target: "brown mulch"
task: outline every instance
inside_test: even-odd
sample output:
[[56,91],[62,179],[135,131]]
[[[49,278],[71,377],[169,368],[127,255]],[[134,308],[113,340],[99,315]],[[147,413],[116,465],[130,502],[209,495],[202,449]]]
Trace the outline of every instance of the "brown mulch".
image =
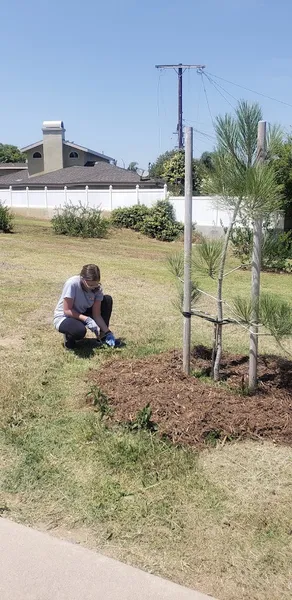
[[[219,439],[224,440],[252,438],[261,439],[292,445],[292,362],[278,357],[261,357],[259,361],[259,392],[255,395],[249,396],[244,392],[248,369],[248,356],[224,354],[222,364],[222,383],[215,384],[199,377],[185,376],[182,371],[182,357],[180,352],[173,351],[140,359],[115,359],[108,362],[101,369],[90,374],[91,383],[97,385],[106,395],[113,410],[112,421],[122,423],[134,422],[138,411],[150,403],[152,411],[151,420],[157,424],[159,435],[166,435],[173,443],[197,446]],[[210,365],[210,350],[201,346],[193,349],[192,368],[196,373],[208,373]]]

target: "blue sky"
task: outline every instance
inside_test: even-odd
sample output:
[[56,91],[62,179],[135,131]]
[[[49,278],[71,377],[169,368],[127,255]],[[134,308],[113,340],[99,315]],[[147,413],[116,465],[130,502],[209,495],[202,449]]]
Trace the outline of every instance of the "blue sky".
[[[0,142],[24,146],[40,139],[42,120],[64,119],[67,139],[115,157],[120,165],[135,160],[144,168],[160,153],[175,146],[177,115],[177,83],[175,71],[158,72],[154,64],[186,62],[205,64],[208,72],[292,104],[292,52],[291,39],[292,3],[288,0],[207,0],[149,0],[142,2],[131,0],[87,1],[73,0],[9,0],[1,8],[2,23],[0,40],[1,62],[1,81]],[[194,154],[198,156],[214,144],[211,118],[201,78],[195,71],[187,71],[184,76],[184,121],[200,131],[194,133]],[[266,120],[280,123],[289,131],[292,124],[292,108],[242,90],[220,80],[216,80],[233,98],[219,88],[233,106],[236,98],[259,100]],[[205,79],[205,84],[211,115],[232,111],[232,108],[209,81]]]

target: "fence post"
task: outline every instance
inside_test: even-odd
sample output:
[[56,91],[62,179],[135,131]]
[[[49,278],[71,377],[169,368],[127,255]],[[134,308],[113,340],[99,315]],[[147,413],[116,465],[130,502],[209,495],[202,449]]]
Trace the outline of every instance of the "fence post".
[[164,198],[166,201],[168,192],[167,185],[167,184],[164,184]]
[[47,186],[44,187],[45,197],[45,208],[47,211],[48,207],[48,203],[47,190]]
[[26,198],[27,208],[29,208],[29,189],[30,188],[26,187]]
[[67,202],[67,186],[64,186],[64,203],[66,206]]
[[140,205],[138,204],[140,204],[139,197],[139,185],[136,185],[136,204]]
[[109,201],[110,211],[112,211],[113,207],[113,195],[112,190],[113,192],[113,187],[111,184],[109,187]]
[[88,199],[88,185],[85,186],[85,190],[86,206],[88,207],[89,202]]
[[10,205],[12,208],[12,186],[9,186],[10,196]]

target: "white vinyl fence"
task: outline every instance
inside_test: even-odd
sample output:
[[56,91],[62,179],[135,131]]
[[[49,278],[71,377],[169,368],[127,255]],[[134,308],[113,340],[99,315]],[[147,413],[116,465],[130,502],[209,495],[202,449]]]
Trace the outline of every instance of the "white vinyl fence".
[[[167,186],[161,189],[144,189],[137,186],[133,189],[113,189],[111,185],[106,189],[100,190],[88,189],[90,188],[72,190],[67,188],[55,190],[45,188],[41,190],[35,190],[28,187],[24,190],[19,190],[11,188],[0,190],[0,201],[13,209],[26,209],[31,212],[35,210],[45,210],[50,216],[56,207],[62,207],[68,202],[75,204],[80,202],[91,207],[98,207],[105,211],[111,211],[116,208],[132,206],[136,204],[143,204],[150,207],[159,199],[169,198],[174,207],[177,220],[184,222],[184,198],[168,196]],[[230,212],[220,209],[217,198],[203,196],[193,197],[193,221],[196,225],[198,230],[215,236],[222,232],[222,222],[226,227],[230,221]]]

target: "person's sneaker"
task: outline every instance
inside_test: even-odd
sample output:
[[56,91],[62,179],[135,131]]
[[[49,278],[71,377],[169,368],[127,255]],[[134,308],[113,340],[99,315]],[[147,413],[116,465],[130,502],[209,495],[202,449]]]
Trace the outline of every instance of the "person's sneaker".
[[76,347],[76,343],[74,339],[73,339],[66,335],[68,334],[63,334],[63,341],[64,349],[67,350],[72,350]]

